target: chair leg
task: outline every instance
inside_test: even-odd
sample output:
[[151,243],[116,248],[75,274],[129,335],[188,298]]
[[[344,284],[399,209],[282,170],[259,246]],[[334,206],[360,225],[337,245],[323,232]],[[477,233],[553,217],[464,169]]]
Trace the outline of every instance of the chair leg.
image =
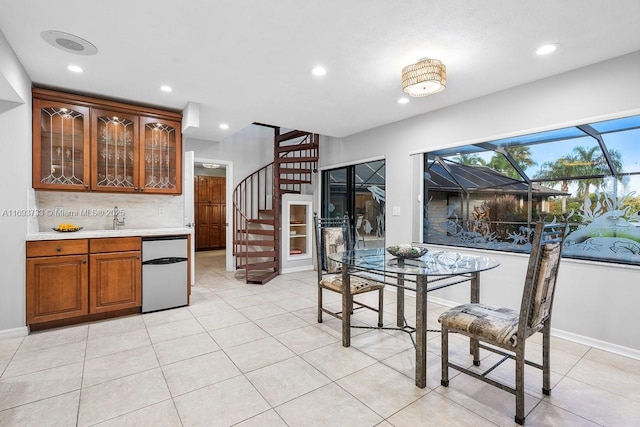
[[383,327],[383,314],[384,296],[383,289],[379,289],[379,293],[378,314],[378,327]]
[[525,421],[524,392],[524,368],[525,364],[524,360],[525,356],[525,347],[523,342],[517,349],[515,354],[516,362],[515,382],[516,384],[516,409],[515,422],[520,425],[524,425]]
[[550,377],[550,325],[548,320],[542,330],[543,338],[543,359],[542,363],[543,367],[543,380],[542,393],[548,396],[551,394]]
[[447,388],[449,384],[448,369],[448,330],[442,326],[441,331],[441,385]]
[[323,296],[322,287],[318,285],[318,300],[317,317],[318,323],[322,323],[323,322],[323,318],[322,313],[323,313],[322,309],[323,305]]

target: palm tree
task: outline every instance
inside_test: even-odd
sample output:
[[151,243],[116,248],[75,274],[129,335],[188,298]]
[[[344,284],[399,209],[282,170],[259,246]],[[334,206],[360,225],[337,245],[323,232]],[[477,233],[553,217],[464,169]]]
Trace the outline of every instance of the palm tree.
[[484,166],[486,165],[486,161],[481,157],[477,154],[461,154],[453,158],[453,160],[462,165],[475,166],[479,165]]
[[[599,146],[595,146],[591,148],[587,148],[579,146],[573,149],[575,156],[578,175],[584,176],[597,175],[609,175],[612,173]],[[590,191],[591,184],[596,187],[600,186],[604,182],[604,178],[588,178],[578,181],[578,193],[583,196],[584,208],[586,212]],[[622,169],[622,159],[619,151],[615,150],[609,150],[609,156],[613,165],[614,169],[613,173]]]
[[[524,170],[537,163],[532,160],[530,148],[526,146],[514,146],[506,148],[507,153],[512,157],[522,170]],[[499,153],[495,153],[491,159],[488,166],[497,171],[514,179],[521,180],[522,178],[509,162],[505,156]]]
[[[542,165],[540,170],[536,173],[535,178],[548,179],[548,182],[551,186],[560,183],[560,190],[564,193],[569,193],[569,184],[575,180],[569,178],[575,173],[572,165],[576,163],[576,158],[570,154],[560,158],[554,162],[546,162]],[[567,195],[562,195],[562,212],[565,213],[567,205]]]

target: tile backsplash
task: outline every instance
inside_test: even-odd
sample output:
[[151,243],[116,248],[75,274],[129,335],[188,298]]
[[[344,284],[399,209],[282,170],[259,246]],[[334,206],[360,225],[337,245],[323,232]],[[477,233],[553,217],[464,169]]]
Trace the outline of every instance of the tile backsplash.
[[113,211],[115,206],[125,211],[125,228],[137,228],[180,227],[184,226],[184,200],[182,195],[176,196],[140,194],[119,194],[36,191],[35,196],[36,207],[42,214],[38,216],[38,231],[49,231],[61,223],[72,223],[88,229],[113,229]]

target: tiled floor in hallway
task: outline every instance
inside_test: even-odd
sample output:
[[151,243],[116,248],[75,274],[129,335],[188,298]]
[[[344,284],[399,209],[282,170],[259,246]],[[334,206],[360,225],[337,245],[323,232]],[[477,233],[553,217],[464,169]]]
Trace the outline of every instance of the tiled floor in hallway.
[[[282,275],[264,286],[244,284],[240,274],[224,271],[224,252],[197,253],[197,280],[189,307],[34,333],[27,337],[0,340],[0,426],[92,426],[373,426],[513,426],[514,396],[462,375],[454,375],[448,388],[440,387],[439,333],[429,333],[427,389],[415,388],[413,345],[406,334],[391,331],[354,329],[351,348],[341,347],[339,321],[328,317],[321,325],[316,322],[316,277],[313,271]],[[535,370],[527,371],[527,426],[640,426],[640,361],[558,339],[552,341],[552,397],[541,397],[541,374]],[[453,338],[451,343],[453,356],[459,363],[471,364],[465,340]],[[389,292],[385,303],[386,324],[394,321],[395,295]],[[437,316],[445,307],[429,303],[428,316],[431,326],[437,327]],[[491,374],[505,380],[513,377],[511,366],[502,366]],[[528,345],[531,359],[540,356],[540,340]],[[361,322],[374,324],[376,318],[360,312],[355,315]],[[326,296],[330,302],[339,306],[339,295]],[[415,299],[407,297],[407,306]]]

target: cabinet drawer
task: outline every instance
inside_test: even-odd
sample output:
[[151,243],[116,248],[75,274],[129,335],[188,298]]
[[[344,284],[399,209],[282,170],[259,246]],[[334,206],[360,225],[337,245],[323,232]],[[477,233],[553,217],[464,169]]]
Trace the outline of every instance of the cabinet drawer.
[[71,239],[67,240],[35,241],[28,241],[26,247],[27,257],[40,257],[62,255],[80,255],[88,253],[88,239]]
[[141,237],[119,237],[117,238],[110,238],[90,239],[90,253],[116,252],[125,251],[141,251]]

